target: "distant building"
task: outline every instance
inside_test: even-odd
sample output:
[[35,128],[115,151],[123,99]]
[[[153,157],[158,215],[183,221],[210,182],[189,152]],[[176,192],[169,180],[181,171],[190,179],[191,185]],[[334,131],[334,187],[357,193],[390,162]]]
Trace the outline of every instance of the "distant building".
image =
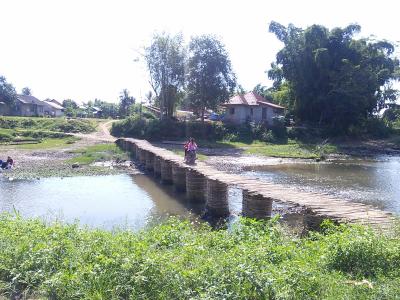
[[54,99],[48,99],[44,100],[47,102],[51,102],[56,104],[62,107],[64,105],[62,103]]
[[45,105],[44,108],[44,110],[45,116],[56,117],[60,117],[64,115],[64,108],[63,106],[59,104],[59,102],[53,99],[54,100],[47,100],[43,101]]
[[44,112],[45,102],[41,101],[33,96],[29,95],[17,95],[16,106],[16,115],[21,116],[44,116]]
[[273,125],[273,118],[277,116],[283,116],[285,108],[276,104],[267,101],[266,99],[254,92],[250,92],[243,95],[237,95],[231,98],[225,103],[223,105],[226,109],[226,113],[224,117],[224,122],[228,122],[236,124],[241,124],[249,121],[257,123],[265,123],[268,125]]
[[51,117],[59,117],[63,116],[63,110],[64,108],[60,105],[56,103],[56,100],[50,100],[42,101],[33,96],[29,95],[17,95],[16,105],[16,109],[15,114],[19,116],[37,116],[42,117],[46,116]]
[[9,115],[10,113],[10,109],[8,105],[4,102],[0,102],[0,116],[5,115]]

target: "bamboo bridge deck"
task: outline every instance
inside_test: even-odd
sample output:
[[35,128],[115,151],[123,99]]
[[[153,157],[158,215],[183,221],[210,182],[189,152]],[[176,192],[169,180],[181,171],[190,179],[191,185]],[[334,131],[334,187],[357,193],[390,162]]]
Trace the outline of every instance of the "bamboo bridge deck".
[[199,161],[196,165],[188,165],[184,163],[182,157],[177,155],[172,152],[162,148],[156,147],[144,140],[124,138],[117,141],[119,145],[127,150],[134,146],[141,151],[147,152],[162,160],[173,164],[184,170],[194,171],[208,179],[227,186],[233,186],[243,190],[248,195],[259,201],[265,199],[276,202],[303,207],[314,216],[320,219],[330,219],[342,223],[359,223],[369,225],[373,227],[386,229],[392,226],[395,218],[391,213],[377,209],[369,205],[336,198],[327,194],[311,192],[295,191],[281,185],[262,181],[240,175],[227,173],[216,169]]

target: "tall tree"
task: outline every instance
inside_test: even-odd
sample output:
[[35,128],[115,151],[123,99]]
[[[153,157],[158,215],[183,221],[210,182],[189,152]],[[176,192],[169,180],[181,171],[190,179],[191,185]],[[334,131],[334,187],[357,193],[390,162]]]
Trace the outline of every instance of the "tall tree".
[[22,91],[22,95],[29,95],[27,96],[32,95],[31,90],[29,87],[23,87],[21,93]]
[[109,118],[109,117],[113,118],[117,118],[117,117],[119,113],[119,104],[115,103],[110,103],[96,98],[94,101],[94,106],[95,106],[101,109],[103,118]]
[[129,109],[131,105],[135,104],[135,99],[134,97],[129,95],[129,91],[126,89],[124,89],[120,94],[119,99],[120,97],[120,102],[119,106],[120,116],[122,117],[126,117],[129,113]]
[[184,83],[185,50],[183,46],[183,40],[182,35],[177,35],[173,36],[166,33],[155,34],[149,47],[145,48],[145,57],[150,77],[150,83],[154,91],[159,103],[161,115],[161,118],[168,118],[172,117],[174,111],[179,90],[183,87]]
[[0,76],[0,102],[4,102],[8,107],[13,108],[14,108],[15,103],[16,99],[16,91],[13,85],[7,82],[6,78],[4,76]]
[[65,115],[68,117],[76,117],[78,113],[78,106],[75,101],[74,101],[70,99],[65,99],[67,100],[63,100],[62,105],[64,108]]
[[350,25],[344,28],[335,28],[331,30],[319,25],[313,25],[304,30],[291,25],[286,27],[276,22],[271,22],[269,28],[284,45],[283,49],[277,53],[276,62],[271,65],[271,69],[268,73],[269,77],[274,80],[274,90],[279,92],[283,88],[294,97],[293,110],[298,120],[328,126],[344,133],[351,126],[358,126],[366,119],[385,106],[387,102],[394,101],[398,92],[391,87],[391,81],[396,78],[396,70],[399,64],[398,60],[393,57],[394,47],[391,43],[384,41],[374,41],[367,39],[354,39],[353,35],[361,30],[360,25]]
[[235,75],[232,70],[231,63],[227,52],[223,44],[216,37],[209,35],[204,35],[192,38],[189,47],[188,75],[187,80],[187,88],[188,98],[191,106],[199,112],[203,122],[206,108],[215,109],[218,105],[226,100],[233,92],[236,85],[236,80]]

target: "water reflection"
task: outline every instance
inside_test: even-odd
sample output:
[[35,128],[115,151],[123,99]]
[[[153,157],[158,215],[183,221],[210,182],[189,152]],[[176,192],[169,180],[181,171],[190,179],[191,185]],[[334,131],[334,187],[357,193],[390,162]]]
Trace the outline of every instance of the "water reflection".
[[[9,181],[5,178],[0,178],[0,184],[2,192],[0,196],[0,210],[12,212],[15,208],[24,217],[39,217],[49,220],[58,219],[67,222],[73,222],[77,219],[82,224],[92,227],[99,227],[109,229],[118,226],[140,229],[152,222],[174,215],[194,218],[189,206],[184,199],[184,195],[177,195],[171,190],[161,188],[157,182],[143,175],[115,175],[106,176],[59,178],[49,178],[38,180],[23,180]],[[192,209],[199,209],[197,206]]]

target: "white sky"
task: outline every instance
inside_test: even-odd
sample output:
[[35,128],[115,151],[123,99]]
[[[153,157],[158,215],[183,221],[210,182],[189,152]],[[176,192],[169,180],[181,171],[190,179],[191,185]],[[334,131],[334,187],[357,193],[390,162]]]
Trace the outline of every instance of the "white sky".
[[34,95],[40,99],[53,98],[61,100],[69,98],[80,101],[87,101],[96,98],[115,103],[122,89],[127,88],[136,99],[143,95],[150,89],[147,83],[147,73],[143,63],[134,61],[137,56],[137,50],[148,44],[154,31],[182,32],[187,40],[193,35],[208,33],[216,34],[225,43],[240,84],[246,89],[252,89],[257,83],[270,84],[265,73],[274,59],[276,53],[282,46],[273,35],[268,32],[268,24],[272,19],[286,25],[290,23],[302,28],[314,24],[321,24],[329,28],[356,23],[362,25],[362,36],[374,35],[378,38],[396,42],[400,40],[399,19],[400,1],[390,0],[384,2],[348,0],[325,1],[321,0],[239,1],[205,0],[150,0],[142,1],[116,0],[112,1],[92,0],[0,0],[0,73],[20,91],[25,86],[30,87]]

